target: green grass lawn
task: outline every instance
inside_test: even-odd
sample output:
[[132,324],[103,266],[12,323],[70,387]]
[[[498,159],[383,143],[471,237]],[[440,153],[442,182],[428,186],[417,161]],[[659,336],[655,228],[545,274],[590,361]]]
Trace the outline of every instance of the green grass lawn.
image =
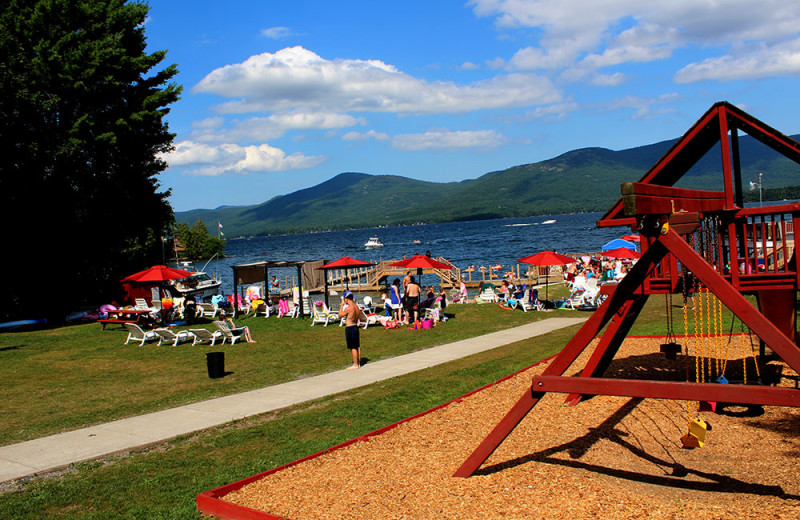
[[[143,451],[75,465],[66,472],[26,480],[0,494],[0,519],[56,518],[103,519],[109,518],[188,519],[201,518],[195,510],[196,494],[297,459],[433,407],[532,364],[559,351],[580,327],[575,326],[393,379],[268,414],[237,421],[169,441]],[[125,335],[120,329],[101,332],[98,324],[0,335],[0,374],[3,378],[4,423],[0,427],[4,444],[59,431],[264,386],[345,367],[349,356],[343,345],[343,331],[338,327],[311,327],[308,320],[248,318],[241,321],[252,328],[257,343],[213,348],[226,351],[226,369],[234,373],[216,381],[207,377],[204,355],[210,347],[122,346]],[[456,305],[448,309],[452,319],[442,326],[423,331],[368,329],[362,336],[364,357],[375,360],[551,317],[576,316],[578,311],[512,312],[488,305]],[[631,334],[665,334],[665,299],[654,296],[647,305]],[[676,333],[682,334],[682,308],[675,306]]]
[[[310,326],[310,320],[249,317],[236,322],[250,328],[256,343],[218,346],[182,344],[176,347],[167,346],[123,344],[127,335],[124,328],[111,325],[102,332],[99,323],[55,328],[40,331],[0,334],[0,402],[4,403],[4,420],[0,422],[0,444],[4,445],[90,425],[271,385],[344,368],[352,361],[345,347],[343,329],[337,326]],[[502,310],[496,305],[450,305],[447,313],[451,319],[445,324],[425,331],[411,331],[406,328],[387,330],[375,325],[361,332],[364,358],[373,361],[463,339],[557,315],[574,315],[574,310],[543,313]],[[225,369],[232,374],[220,379],[208,379],[205,352],[225,351]]]

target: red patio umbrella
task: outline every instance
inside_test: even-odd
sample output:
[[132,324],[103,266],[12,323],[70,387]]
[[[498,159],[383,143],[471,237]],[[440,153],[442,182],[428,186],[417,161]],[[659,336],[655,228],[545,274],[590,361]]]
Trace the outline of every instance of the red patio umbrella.
[[123,289],[123,296],[126,301],[133,301],[136,297],[150,298],[152,287],[160,287],[162,283],[169,280],[186,278],[192,275],[191,272],[179,269],[172,268],[162,265],[157,265],[131,275],[121,280],[121,284]]
[[192,273],[184,270],[172,268],[162,265],[157,265],[133,274],[121,280],[123,282],[156,282],[165,281],[190,277]]
[[450,270],[454,269],[451,265],[440,262],[426,255],[417,254],[411,257],[394,263],[388,264],[390,266],[400,267],[410,269],[416,268],[418,278],[420,278],[423,269],[441,269]]
[[609,250],[602,253],[602,255],[609,258],[626,259],[637,259],[641,257],[641,253],[636,252],[624,247],[620,247],[615,249]]
[[338,268],[365,267],[376,265],[374,263],[358,260],[348,256],[344,256],[334,261],[324,265],[315,269],[322,269],[324,270]]
[[549,267],[553,265],[565,265],[577,261],[573,258],[547,250],[518,259],[518,262],[539,266],[547,266],[548,268],[546,287],[546,301],[548,298],[549,276]]
[[621,239],[624,240],[635,242],[640,242],[640,235],[636,234],[631,234],[621,237]]
[[393,266],[406,268],[429,269],[442,269],[451,270],[452,266],[438,261],[425,255],[418,254],[411,257],[388,265]]
[[[375,265],[376,264],[360,260],[348,256],[344,256],[334,261],[326,264],[325,264],[317,268],[326,271],[324,279],[324,283],[325,299],[326,305],[329,305],[328,295],[328,283],[327,270],[334,269],[347,269],[357,267],[366,267]],[[349,290],[349,279],[347,282],[347,287]]]

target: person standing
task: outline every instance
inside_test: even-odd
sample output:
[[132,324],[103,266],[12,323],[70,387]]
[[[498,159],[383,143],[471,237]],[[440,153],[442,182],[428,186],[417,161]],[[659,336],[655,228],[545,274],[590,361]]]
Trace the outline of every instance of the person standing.
[[337,316],[345,320],[345,332],[346,346],[351,352],[353,361],[353,365],[347,368],[348,370],[353,369],[359,369],[361,365],[361,355],[358,319],[360,313],[360,309],[353,299],[353,293],[348,290],[343,295],[342,305]]
[[419,311],[420,297],[422,290],[420,285],[415,280],[414,276],[409,276],[409,282],[406,289],[405,295],[406,297],[407,317],[410,323],[415,324],[419,317]]
[[401,302],[400,285],[400,280],[397,278],[395,278],[390,288],[390,302],[392,306],[393,314],[395,320],[401,321],[401,310],[402,306]]

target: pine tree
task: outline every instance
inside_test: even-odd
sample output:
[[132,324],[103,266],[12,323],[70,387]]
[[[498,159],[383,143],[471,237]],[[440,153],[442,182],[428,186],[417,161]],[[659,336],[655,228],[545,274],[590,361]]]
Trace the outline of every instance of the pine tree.
[[4,197],[6,227],[10,242],[3,259],[3,273],[17,273],[4,288],[11,291],[0,299],[0,315],[29,314],[43,308],[43,297],[55,303],[62,314],[79,303],[100,303],[118,289],[120,277],[162,261],[161,237],[173,219],[168,190],[161,191],[157,176],[167,167],[158,154],[171,150],[173,138],[164,119],[168,106],[179,98],[181,87],[170,81],[178,71],[174,64],[154,71],[165,57],[166,51],[147,53],[144,25],[149,6],[120,0],[6,0],[0,14],[0,108],[0,192]]

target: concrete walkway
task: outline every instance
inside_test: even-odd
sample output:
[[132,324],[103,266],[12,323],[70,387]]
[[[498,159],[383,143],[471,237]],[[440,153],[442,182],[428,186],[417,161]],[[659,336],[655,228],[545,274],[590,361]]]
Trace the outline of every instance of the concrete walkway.
[[65,468],[71,464],[144,447],[182,435],[223,424],[235,420],[272,411],[437,365],[583,322],[587,318],[552,318],[489,334],[370,363],[357,370],[342,370],[242,393],[227,396],[50,436],[0,448],[0,482],[16,479]]

